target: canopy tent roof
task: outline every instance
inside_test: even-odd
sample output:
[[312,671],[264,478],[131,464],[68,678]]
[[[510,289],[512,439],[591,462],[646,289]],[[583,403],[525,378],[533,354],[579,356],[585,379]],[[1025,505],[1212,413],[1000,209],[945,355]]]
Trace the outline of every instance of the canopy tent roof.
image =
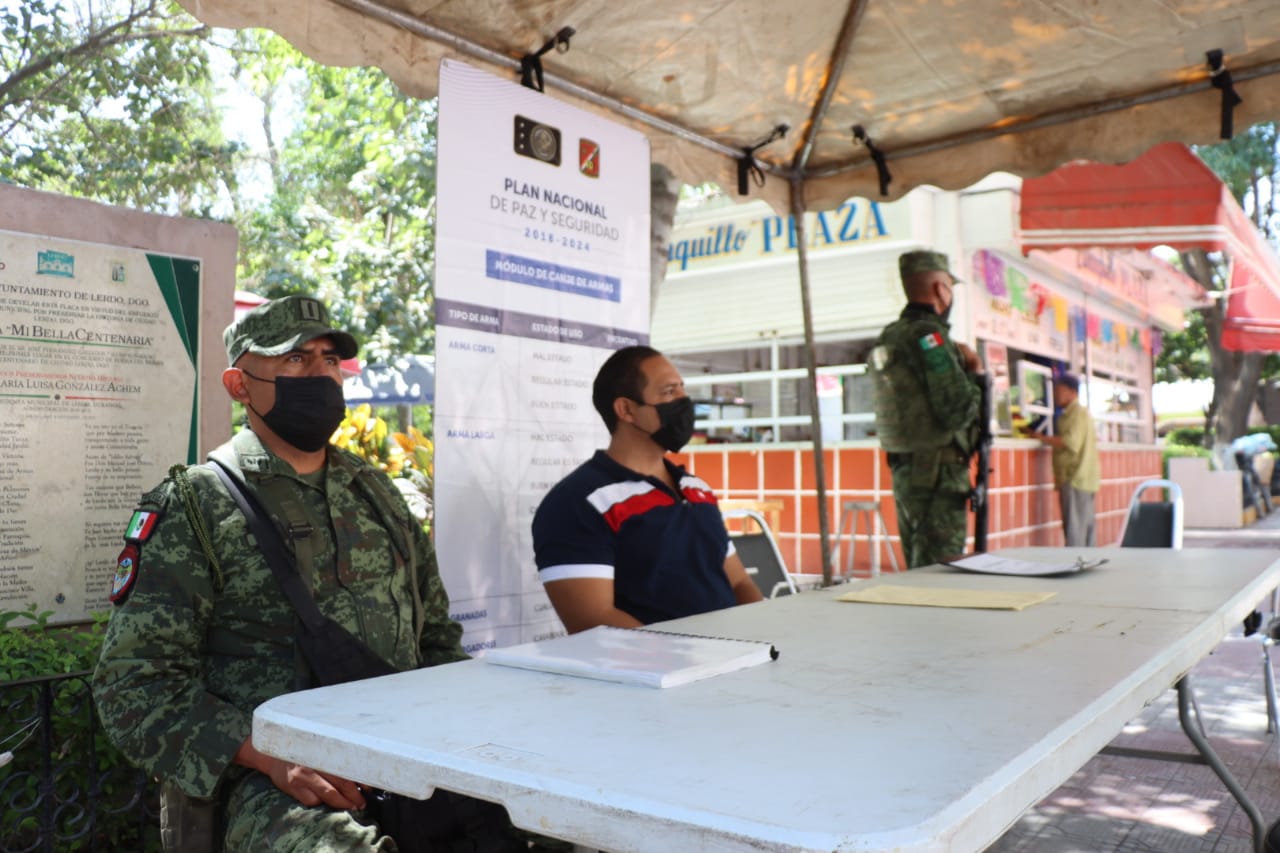
[[[1050,3],[1011,3],[1007,0],[791,0],[783,5],[770,0],[648,0],[642,4],[588,0],[278,0],[178,0],[198,18],[217,27],[268,27],[323,64],[380,66],[405,92],[421,98],[436,95],[440,60],[449,56],[514,79],[523,63],[532,78],[536,53],[550,93],[640,129],[650,139],[652,158],[687,183],[737,187],[746,150],[773,179],[746,188],[779,210],[832,209],[850,197],[895,198],[923,183],[958,190],[997,170],[1036,176],[1074,158],[1123,163],[1160,141],[1211,142],[1228,129],[1280,117],[1280,4],[1274,0],[1060,0]],[[797,252],[806,329],[824,579],[830,580],[827,515],[804,239]],[[785,137],[757,148],[782,123],[792,128]],[[554,49],[567,27],[575,30],[565,52]],[[885,186],[876,158],[886,161],[893,179]],[[1230,113],[1223,106],[1237,95],[1244,100]],[[1206,52],[1219,56],[1212,73]]]
[[1225,349],[1280,352],[1280,259],[1217,176],[1183,144],[1167,143],[1155,147],[1136,160],[1121,166],[1075,162],[1044,176],[1023,182],[1020,214],[1022,246],[1025,250],[1088,246],[1147,249],[1164,244],[1176,249],[1200,248],[1223,252],[1230,258],[1231,267],[1222,340]]
[[830,208],[852,196],[879,197],[879,183],[869,147],[853,138],[856,124],[885,156],[893,177],[887,192],[893,198],[922,183],[957,190],[998,169],[1034,176],[1072,159],[1125,162],[1159,141],[1211,142],[1219,136],[1223,94],[1213,88],[1205,51],[1220,50],[1243,103],[1235,110],[1235,128],[1280,116],[1280,4],[1272,0],[1149,0],[1010,4],[1005,0],[853,0],[845,5],[824,0],[726,0],[692,5],[685,0],[613,3],[590,0],[545,0],[536,4],[489,0],[180,0],[196,17],[219,27],[267,26],[327,65],[379,65],[408,93],[425,98],[436,94],[439,60],[449,55],[514,79],[522,56],[539,51],[565,26],[576,30],[565,53],[551,50],[542,56],[547,90],[644,130],[652,141],[654,158],[687,182],[737,185],[737,156],[783,122],[792,128],[784,139],[762,147],[755,156],[774,178],[750,191],[780,209],[788,207],[788,178],[803,178],[807,208]]

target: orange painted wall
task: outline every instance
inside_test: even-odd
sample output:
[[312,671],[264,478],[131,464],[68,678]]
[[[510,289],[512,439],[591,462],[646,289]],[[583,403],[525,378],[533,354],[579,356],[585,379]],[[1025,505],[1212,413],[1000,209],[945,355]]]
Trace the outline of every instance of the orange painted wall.
[[[721,499],[779,500],[783,507],[779,529],[774,532],[791,572],[821,575],[822,565],[812,447],[799,444],[763,445],[724,445],[691,446],[675,458],[712,487]],[[990,504],[989,550],[1024,546],[1062,546],[1064,539],[1050,465],[1050,451],[1031,441],[998,440],[993,450]],[[877,444],[851,441],[824,449],[829,521],[834,536],[842,504],[849,501],[878,501],[890,536],[869,536],[864,522],[856,531],[853,570],[856,576],[870,572],[872,540],[880,550],[879,567],[886,572],[892,568],[887,548],[893,547],[902,564],[890,474]],[[1102,486],[1096,500],[1098,545],[1105,546],[1117,543],[1130,499],[1140,481],[1161,475],[1161,451],[1153,446],[1101,445]],[[837,575],[846,566],[849,542],[847,525],[833,563]]]

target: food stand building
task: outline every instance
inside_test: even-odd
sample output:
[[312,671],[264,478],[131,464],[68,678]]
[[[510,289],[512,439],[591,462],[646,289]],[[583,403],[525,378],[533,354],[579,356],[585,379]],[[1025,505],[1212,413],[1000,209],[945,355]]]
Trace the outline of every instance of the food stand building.
[[[997,436],[993,457],[989,548],[1062,544],[1048,450],[1033,440],[1014,436],[1017,426],[1052,424],[1052,375],[1065,369],[1082,374],[1082,394],[1098,426],[1104,482],[1097,503],[1100,544],[1117,540],[1129,498],[1140,481],[1161,474],[1151,406],[1152,364],[1163,332],[1181,327],[1184,309],[1204,295],[1195,283],[1148,252],[1126,249],[1074,248],[1024,254],[1019,238],[1020,179],[997,174],[962,192],[921,188],[890,204],[851,198],[834,211],[808,215],[810,283],[830,518],[837,519],[845,502],[879,502],[890,536],[869,536],[865,521],[857,530],[855,569],[888,564],[887,546],[897,547],[890,476],[876,440],[865,360],[876,335],[905,305],[897,273],[897,256],[922,246],[947,252],[961,280],[952,317],[954,336],[978,348],[993,375]],[[724,201],[680,212],[670,244],[668,273],[655,306],[652,341],[679,365],[698,408],[700,430],[707,440],[688,449],[683,460],[727,501],[765,502],[784,556],[794,572],[820,574],[821,555],[793,223],[760,202],[737,206]],[[843,569],[850,542],[846,528],[834,566]]]

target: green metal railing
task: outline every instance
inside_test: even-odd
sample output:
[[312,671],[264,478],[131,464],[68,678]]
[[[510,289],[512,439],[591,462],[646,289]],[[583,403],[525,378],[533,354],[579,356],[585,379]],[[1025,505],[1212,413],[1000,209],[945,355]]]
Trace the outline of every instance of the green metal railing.
[[151,851],[159,849],[158,786],[141,771],[128,765],[107,741],[98,721],[89,686],[90,670],[0,683],[0,853],[51,853],[55,851]]

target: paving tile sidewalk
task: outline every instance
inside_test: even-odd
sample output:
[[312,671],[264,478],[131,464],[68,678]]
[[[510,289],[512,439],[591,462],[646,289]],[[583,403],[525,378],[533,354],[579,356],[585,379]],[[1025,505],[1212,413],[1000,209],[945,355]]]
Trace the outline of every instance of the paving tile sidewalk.
[[[1249,853],[1253,850],[1250,821],[1208,766],[1098,755],[1021,818],[987,853],[1140,853]],[[1257,636],[1246,638],[1238,627],[1191,674],[1211,744],[1262,813],[1266,825],[1280,818],[1280,738],[1267,732],[1261,643]],[[1194,749],[1179,725],[1176,693],[1171,689],[1128,725],[1114,744],[1132,747],[1190,752]],[[1244,530],[1189,530],[1184,533],[1184,547],[1254,547],[1280,550],[1280,511],[1273,512]],[[1272,658],[1280,666],[1279,647]]]

